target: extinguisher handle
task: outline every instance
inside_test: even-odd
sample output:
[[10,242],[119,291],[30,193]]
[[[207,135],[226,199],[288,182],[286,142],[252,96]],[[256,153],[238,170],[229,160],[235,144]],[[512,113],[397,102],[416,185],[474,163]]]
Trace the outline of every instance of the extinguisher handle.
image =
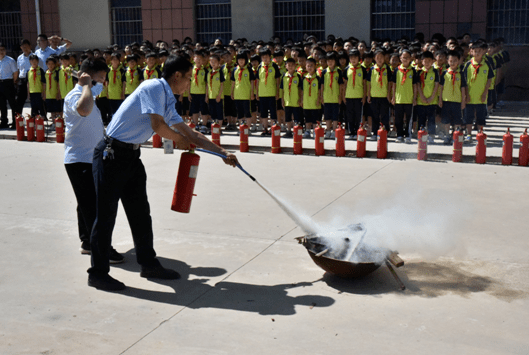
[[[224,155],[219,153],[214,152],[200,148],[196,148],[195,151],[198,151],[206,153],[220,157],[223,159],[227,159],[227,156]],[[249,177],[254,181],[256,181],[256,179],[251,175],[239,164],[236,165],[236,166]]]

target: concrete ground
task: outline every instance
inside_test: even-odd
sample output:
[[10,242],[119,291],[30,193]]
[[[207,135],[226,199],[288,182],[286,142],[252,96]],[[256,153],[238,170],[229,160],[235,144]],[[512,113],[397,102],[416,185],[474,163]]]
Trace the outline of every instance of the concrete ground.
[[[293,239],[304,234],[262,190],[238,170],[224,166],[219,158],[202,154],[191,214],[180,214],[169,210],[180,154],[164,155],[162,149],[142,148],[142,160],[146,167],[156,249],[162,264],[181,272],[182,280],[158,281],[140,278],[128,225],[121,206],[113,236],[113,245],[124,254],[127,262],[111,267],[111,274],[129,287],[120,293],[103,292],[86,286],[89,257],[80,254],[75,210],[76,202],[62,162],[64,149],[61,144],[0,140],[0,334],[0,354],[377,354],[390,353],[425,354],[529,354],[529,272],[527,226],[527,168],[489,163],[485,165],[451,163],[445,159],[423,162],[399,154],[412,146],[392,144],[395,155],[389,160],[263,154],[259,153],[238,153],[239,161],[258,181],[323,224],[336,218],[357,223],[369,218],[389,234],[406,263],[396,271],[407,288],[402,292],[385,265],[363,279],[343,280],[327,274],[312,262],[306,250]],[[505,122],[517,122],[520,127],[529,126],[527,114],[498,117],[497,132],[504,131]]]

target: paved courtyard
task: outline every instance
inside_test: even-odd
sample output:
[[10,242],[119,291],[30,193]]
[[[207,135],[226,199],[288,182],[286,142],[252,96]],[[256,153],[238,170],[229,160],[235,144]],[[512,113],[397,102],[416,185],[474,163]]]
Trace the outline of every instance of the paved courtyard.
[[[304,234],[272,200],[239,170],[226,167],[219,158],[202,154],[191,214],[180,214],[169,210],[181,152],[165,156],[162,149],[142,148],[142,159],[146,167],[155,238],[155,248],[163,265],[180,271],[182,279],[174,281],[156,281],[140,278],[129,228],[121,206],[113,236],[113,245],[124,254],[127,262],[111,267],[111,275],[127,285],[127,290],[115,294],[87,287],[89,257],[79,254],[74,195],[63,166],[63,146],[54,142],[40,143],[0,139],[0,354],[373,354],[396,353],[419,354],[527,354],[529,350],[529,240],[527,232],[527,185],[529,168],[498,165],[498,158],[483,166],[471,163],[475,147],[466,147],[469,157],[466,163],[450,163],[451,147],[437,145],[431,148],[439,153],[438,160],[423,162],[415,160],[416,146],[390,144],[390,160],[325,157],[263,154],[257,146],[252,153],[238,154],[241,163],[259,182],[319,222],[374,220],[397,247],[406,265],[395,270],[407,288],[402,292],[385,265],[363,279],[343,280],[327,274],[312,262],[304,247],[294,239]],[[491,119],[490,132],[498,132],[491,140],[490,157],[501,156],[501,136],[507,124],[514,127],[516,142],[523,127],[529,126],[529,117],[523,110]],[[225,134],[223,141],[235,148],[238,138]],[[15,132],[0,131],[1,138],[10,138]],[[266,145],[264,139],[251,137],[256,145]],[[368,149],[375,150],[376,142],[369,142]]]

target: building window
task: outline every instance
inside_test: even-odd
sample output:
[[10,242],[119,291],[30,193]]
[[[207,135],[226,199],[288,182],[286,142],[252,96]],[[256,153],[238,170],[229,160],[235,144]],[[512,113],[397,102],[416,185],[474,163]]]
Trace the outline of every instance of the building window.
[[415,35],[415,0],[372,0],[372,27],[371,31],[373,40],[374,38],[381,40],[388,38],[392,40],[397,40],[407,36],[411,41]]
[[325,40],[325,1],[321,0],[287,1],[289,0],[274,0],[274,32],[276,36],[279,36],[284,43],[288,38],[292,38],[296,42],[302,40],[305,33],[314,35],[320,40]]
[[488,0],[487,34],[488,39],[493,40],[502,36],[505,40],[505,43],[511,45],[525,45],[529,44],[529,1],[525,0],[515,0],[511,1],[499,0]]
[[118,44],[121,48],[133,42],[142,42],[143,36],[141,6],[141,0],[111,0],[111,16],[112,38],[113,44]]
[[4,44],[9,55],[13,55],[20,52],[19,46],[22,39],[21,9],[19,0],[2,0],[0,4],[0,41]]
[[203,42],[212,43],[218,38],[222,39],[223,44],[227,44],[231,39],[232,34],[231,11],[231,0],[196,0],[196,33],[198,42]]

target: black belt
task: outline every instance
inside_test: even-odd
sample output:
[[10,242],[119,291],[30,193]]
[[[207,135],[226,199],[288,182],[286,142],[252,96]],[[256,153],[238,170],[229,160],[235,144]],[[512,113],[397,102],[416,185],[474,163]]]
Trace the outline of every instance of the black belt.
[[108,143],[113,147],[124,148],[124,149],[137,150],[139,149],[141,145],[139,144],[135,144],[123,142],[115,139],[108,136],[105,136],[105,141]]
[[13,83],[15,81],[12,79],[2,79],[4,80],[0,80],[0,83],[9,83],[9,82]]

